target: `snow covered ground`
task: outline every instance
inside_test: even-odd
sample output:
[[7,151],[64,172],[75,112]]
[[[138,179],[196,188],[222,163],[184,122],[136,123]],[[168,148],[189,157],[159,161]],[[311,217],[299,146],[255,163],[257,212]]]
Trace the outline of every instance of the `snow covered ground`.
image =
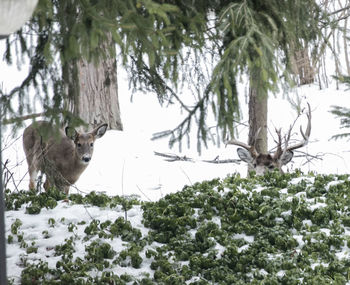
[[[158,263],[165,263],[176,271],[176,275],[165,271],[164,278],[182,278],[182,284],[191,284],[196,281],[205,280],[210,284],[222,284],[214,279],[206,280],[205,271],[220,272],[220,277],[225,279],[229,272],[246,284],[264,277],[276,281],[295,279],[307,283],[316,278],[323,278],[321,284],[350,284],[347,277],[349,255],[349,228],[348,193],[349,181],[347,177],[315,176],[292,177],[287,175],[283,180],[274,174],[269,178],[244,180],[234,175],[221,181],[217,180],[187,188],[183,192],[167,197],[158,203],[145,203],[141,206],[133,205],[126,213],[120,203],[103,202],[100,195],[92,194],[87,202],[75,204],[79,200],[71,196],[71,201],[61,200],[51,209],[44,195],[39,196],[44,203],[39,214],[30,214],[29,208],[37,202],[36,195],[31,195],[31,202],[20,205],[18,196],[9,199],[9,206],[20,209],[6,211],[7,235],[9,241],[7,248],[8,277],[16,284],[40,284],[44,280],[62,280],[64,275],[82,279],[100,277],[104,273],[112,273],[118,277],[127,274],[131,279],[127,284],[164,284],[158,279],[163,269]],[[211,268],[197,260],[216,260]],[[241,266],[230,268],[230,257]],[[131,282],[148,278],[155,282],[144,283]],[[107,246],[109,255],[105,249],[101,259],[101,248]],[[338,282],[330,282],[334,276],[338,277]],[[185,269],[191,274],[185,278]],[[22,194],[26,202],[29,195]],[[234,282],[221,282],[225,284],[237,284]],[[97,200],[100,207],[94,206]]]
[[[75,186],[71,188],[71,193],[98,191],[113,195],[127,195],[136,194],[143,200],[155,201],[169,193],[181,190],[184,185],[190,185],[198,181],[207,180],[218,177],[224,178],[231,173],[238,172],[246,176],[246,164],[211,164],[200,161],[206,159],[211,160],[218,156],[222,159],[237,159],[236,146],[211,146],[203,151],[200,157],[196,150],[196,144],[193,140],[191,149],[184,148],[180,154],[176,146],[169,151],[167,139],[151,141],[152,134],[175,126],[183,115],[177,105],[166,108],[160,107],[154,95],[136,94],[130,103],[131,92],[126,88],[127,82],[125,76],[119,76],[119,93],[124,131],[108,131],[105,136],[96,142],[94,155],[92,161]],[[333,105],[349,107],[349,99],[350,91],[346,91],[346,86],[341,86],[337,91],[334,80],[328,89],[319,90],[318,85],[305,86],[291,92],[290,97],[302,99],[302,105],[306,107],[306,102],[310,103],[312,110],[312,128],[310,142],[302,151],[314,156],[321,156],[319,160],[315,159],[309,162],[304,158],[295,158],[284,170],[300,168],[305,172],[311,171],[332,174],[350,173],[349,155],[349,144],[347,140],[329,140],[332,136],[344,131],[339,128],[339,121],[329,111]],[[42,210],[40,215],[30,216],[21,211],[6,211],[7,236],[11,225],[18,217],[23,223],[21,231],[25,232],[25,238],[35,240],[40,248],[50,248],[46,243],[52,240],[39,239],[50,217],[58,221],[64,216],[66,220],[56,227],[52,233],[57,245],[69,235],[62,224],[84,220],[91,221],[84,206],[72,206],[68,212],[65,202],[61,202],[54,210]],[[8,185],[12,189],[27,189],[28,182],[27,167],[22,147],[21,131],[17,133],[14,140],[9,133],[4,142],[3,161],[9,160],[7,165],[13,176]],[[296,113],[286,99],[281,95],[269,97],[269,130],[273,135],[275,127],[282,127],[285,132],[296,117]],[[23,249],[19,250],[17,245],[9,245],[7,251],[9,276],[19,276],[21,269],[19,265],[21,254],[25,254]],[[194,158],[194,162],[168,162],[154,155],[154,151],[177,154]],[[89,209],[95,219],[104,220],[108,218],[112,220],[125,214],[122,210],[112,212],[93,208]],[[129,213],[129,217],[134,227],[144,229],[141,224],[142,213],[139,207],[134,207]],[[296,124],[293,138],[300,139],[299,128],[301,124],[305,130],[306,119],[304,114]],[[11,73],[0,67],[0,78],[12,80],[16,77],[16,72]],[[243,92],[241,104],[243,121],[247,121],[247,107]],[[240,140],[246,141],[248,131],[245,127],[238,130]],[[48,252],[39,250],[36,257],[43,258]],[[270,149],[274,148],[273,139],[269,138]],[[50,262],[53,267],[56,259],[52,258]],[[243,91],[247,86],[241,86]],[[143,273],[146,267],[142,267]],[[117,247],[117,251],[122,249]]]
[[[92,161],[75,186],[71,188],[71,192],[78,191],[89,192],[93,190],[105,192],[111,195],[137,194],[144,200],[156,200],[168,193],[181,190],[184,185],[189,185],[195,182],[218,177],[225,177],[228,173],[238,172],[246,176],[246,164],[213,164],[204,162],[200,160],[211,160],[218,156],[222,159],[238,159],[235,146],[222,144],[218,147],[209,143],[209,149],[203,149],[201,156],[197,153],[195,140],[192,140],[191,148],[187,149],[185,143],[181,154],[176,145],[170,151],[167,138],[152,142],[151,138],[153,133],[171,128],[180,122],[182,114],[178,106],[160,107],[156,97],[152,95],[140,94],[135,94],[131,103],[130,99],[131,93],[125,88],[127,81],[123,77],[119,80],[120,100],[124,131],[108,131],[105,136],[96,142],[94,155]],[[285,170],[300,168],[305,172],[312,171],[319,173],[349,173],[349,142],[345,139],[335,141],[329,139],[334,135],[345,131],[340,128],[340,121],[329,112],[332,105],[349,106],[350,93],[343,84],[337,91],[334,82],[329,89],[319,90],[318,85],[305,86],[292,91],[289,96],[294,99],[301,98],[302,106],[306,106],[306,101],[310,103],[312,110],[312,130],[309,144],[299,151],[306,152],[311,155],[320,157],[309,162],[304,158],[297,157],[289,164],[285,166]],[[6,148],[3,154],[4,161],[9,160],[8,166],[13,173],[17,189],[26,189],[28,184],[27,166],[22,148],[21,132],[17,132],[16,141],[9,137],[4,143]],[[285,132],[297,116],[296,112],[282,94],[275,97],[271,95],[269,99],[269,131],[273,136],[275,127],[280,128]],[[154,156],[154,151],[177,154],[193,158],[194,162],[166,162],[160,157]],[[306,127],[306,116],[302,115],[298,120],[293,131],[293,139],[300,139],[299,126]],[[240,140],[246,142],[248,129],[241,127],[238,131]],[[247,121],[247,106],[243,97],[241,103],[243,121]],[[271,150],[274,146],[273,138],[269,138],[269,146]],[[15,188],[12,182],[8,184],[11,189]],[[296,151],[296,156],[302,155]]]
[[[53,256],[54,249],[55,245],[64,244],[66,239],[72,234],[67,231],[67,225],[72,224],[77,224],[85,220],[88,225],[91,222],[92,218],[98,220],[102,223],[108,220],[114,221],[120,217],[124,218],[125,212],[119,207],[116,209],[102,209],[98,207],[85,207],[81,205],[70,205],[62,201],[53,209],[43,209],[39,215],[36,215],[34,220],[32,215],[25,214],[25,211],[6,211],[6,220],[9,226],[13,224],[18,218],[22,223],[20,230],[24,235],[24,240],[30,244],[30,241],[35,241],[35,245],[38,249],[37,253],[30,257],[30,261],[41,260],[48,261],[51,268],[56,266],[56,262],[62,258]],[[23,267],[21,263],[21,256],[28,257],[25,247],[19,248],[18,243],[7,244],[7,259],[8,277],[17,279],[21,274]],[[142,218],[140,206],[134,206],[128,213],[128,219],[133,227],[138,228],[142,231],[143,236],[148,232],[142,225],[141,220]],[[78,247],[76,250],[75,258],[79,257],[83,258],[86,243],[82,242],[77,243]],[[125,248],[124,243],[117,237],[111,245],[119,252]],[[138,270],[129,267],[125,268],[125,273],[137,275],[142,272],[145,272],[145,266]],[[84,236],[84,227],[78,227],[75,232],[78,236]],[[54,224],[48,230],[48,221]],[[7,236],[11,234],[9,227],[5,235]],[[49,238],[42,233],[47,230]]]

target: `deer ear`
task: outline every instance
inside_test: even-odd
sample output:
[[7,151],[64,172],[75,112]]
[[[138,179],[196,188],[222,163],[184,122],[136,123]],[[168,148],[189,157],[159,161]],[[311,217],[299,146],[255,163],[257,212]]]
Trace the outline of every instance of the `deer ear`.
[[74,128],[70,127],[66,127],[65,130],[66,136],[72,140],[75,141],[77,137],[79,134]]
[[92,132],[96,138],[100,138],[104,135],[107,130],[108,124],[103,124],[98,127]]
[[252,163],[254,159],[251,154],[248,150],[242,148],[238,148],[237,151],[237,153],[240,159],[245,162],[248,163]]
[[281,158],[281,165],[284,165],[288,163],[292,160],[294,153],[291,151],[286,151],[284,155]]

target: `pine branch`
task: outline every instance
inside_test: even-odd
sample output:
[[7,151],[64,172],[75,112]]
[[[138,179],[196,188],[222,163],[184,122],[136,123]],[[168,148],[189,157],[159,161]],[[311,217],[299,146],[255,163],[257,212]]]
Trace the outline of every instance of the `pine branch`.
[[[336,106],[332,106],[333,108],[330,112],[340,119],[340,124],[342,128],[346,128],[346,129],[350,128],[350,109],[346,108],[347,107]],[[329,139],[334,140],[346,138],[350,136],[350,133],[340,133],[342,134],[336,134]],[[345,82],[348,84],[350,84],[346,82],[347,81],[343,81]],[[345,79],[348,80],[348,79],[349,78]]]
[[350,135],[350,133],[342,133],[340,134],[334,135],[329,139],[331,140],[335,140],[339,139],[348,138]]
[[183,108],[188,112],[190,112],[189,108],[186,106],[173,89],[169,87],[161,77],[155,70],[151,70],[143,61],[139,62],[134,56],[130,56],[130,57],[136,66],[140,66],[138,65],[141,64],[141,66],[138,71],[147,79],[147,83],[152,86],[153,90],[157,93],[158,97],[158,98],[162,98],[162,96],[164,96],[163,90],[164,90],[168,91],[171,95],[173,97],[178,101],[182,108]]
[[[170,136],[169,144],[171,148],[175,142],[181,142],[184,136],[189,134],[191,127],[192,118],[195,117],[197,110],[203,114],[205,112],[204,103],[208,98],[203,96],[192,109],[189,109],[187,117],[177,126],[173,129],[160,132],[153,134],[152,140],[154,140]],[[202,118],[198,123],[198,142],[201,138],[205,142],[206,135],[205,135],[208,130],[206,126],[205,122]],[[197,148],[200,153],[200,144]],[[181,143],[180,146],[181,149]]]
[[32,119],[40,117],[44,117],[46,114],[45,112],[41,112],[41,113],[32,114],[23,116],[15,117],[8,119],[3,119],[2,123],[5,125],[7,124],[11,124],[15,123],[19,121],[22,121],[20,122],[30,119]]

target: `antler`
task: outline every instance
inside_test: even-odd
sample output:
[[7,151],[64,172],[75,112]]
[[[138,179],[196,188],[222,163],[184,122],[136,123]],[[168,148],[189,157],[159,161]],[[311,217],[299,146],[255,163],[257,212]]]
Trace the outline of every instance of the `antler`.
[[284,152],[282,148],[282,144],[281,129],[275,129],[276,132],[278,137],[277,149],[274,154],[273,156],[275,160],[276,159],[280,157],[281,157]]
[[311,131],[311,108],[309,103],[307,103],[308,107],[308,111],[307,115],[308,119],[307,127],[305,133],[303,131],[301,125],[300,127],[300,131],[303,138],[304,139],[300,142],[296,144],[289,146],[288,145],[291,136],[292,126],[289,130],[288,133],[285,138],[285,145],[283,151],[282,148],[282,143],[281,132],[280,130],[276,130],[278,137],[279,142],[278,143],[277,149],[274,155],[275,158],[281,157],[284,154],[289,151],[292,151],[296,149],[300,148],[304,146],[308,143]]
[[[300,127],[300,131],[302,136],[304,140],[297,144],[290,146],[286,146],[286,150],[289,151],[291,151],[302,147],[306,145],[307,145],[310,136],[311,130],[311,108],[309,103],[307,103],[308,105],[308,113],[306,114],[308,118],[308,122],[307,127],[305,133],[303,131],[301,125]],[[290,135],[291,130],[290,130],[288,136],[289,139]]]
[[250,152],[253,157],[257,157],[259,155],[254,145],[251,146],[242,142],[238,141],[234,139],[233,139],[229,141],[225,144],[231,144],[239,146],[244,148]]
[[258,136],[261,130],[261,128],[259,128],[256,133],[254,137],[254,143],[253,145],[249,145],[242,142],[238,141],[234,139],[231,140],[226,143],[226,145],[229,144],[231,144],[243,147],[244,148],[250,152],[252,156],[253,157],[255,158],[259,156],[259,154],[255,147],[255,143]]

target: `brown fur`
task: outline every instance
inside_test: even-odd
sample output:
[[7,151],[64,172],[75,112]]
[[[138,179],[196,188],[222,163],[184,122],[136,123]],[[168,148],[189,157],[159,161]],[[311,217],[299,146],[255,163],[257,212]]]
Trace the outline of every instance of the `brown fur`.
[[[100,126],[89,133],[81,134],[75,130],[67,127],[65,131],[61,129],[56,133],[48,122],[41,121],[32,124],[26,128],[23,134],[23,145],[26,156],[30,178],[29,189],[35,189],[35,180],[39,171],[46,173],[46,180],[44,186],[46,190],[52,185],[68,194],[70,185],[74,184],[88,165],[93,153],[93,145],[96,139],[103,136],[107,128],[106,124]],[[70,129],[72,134],[69,134]]]

